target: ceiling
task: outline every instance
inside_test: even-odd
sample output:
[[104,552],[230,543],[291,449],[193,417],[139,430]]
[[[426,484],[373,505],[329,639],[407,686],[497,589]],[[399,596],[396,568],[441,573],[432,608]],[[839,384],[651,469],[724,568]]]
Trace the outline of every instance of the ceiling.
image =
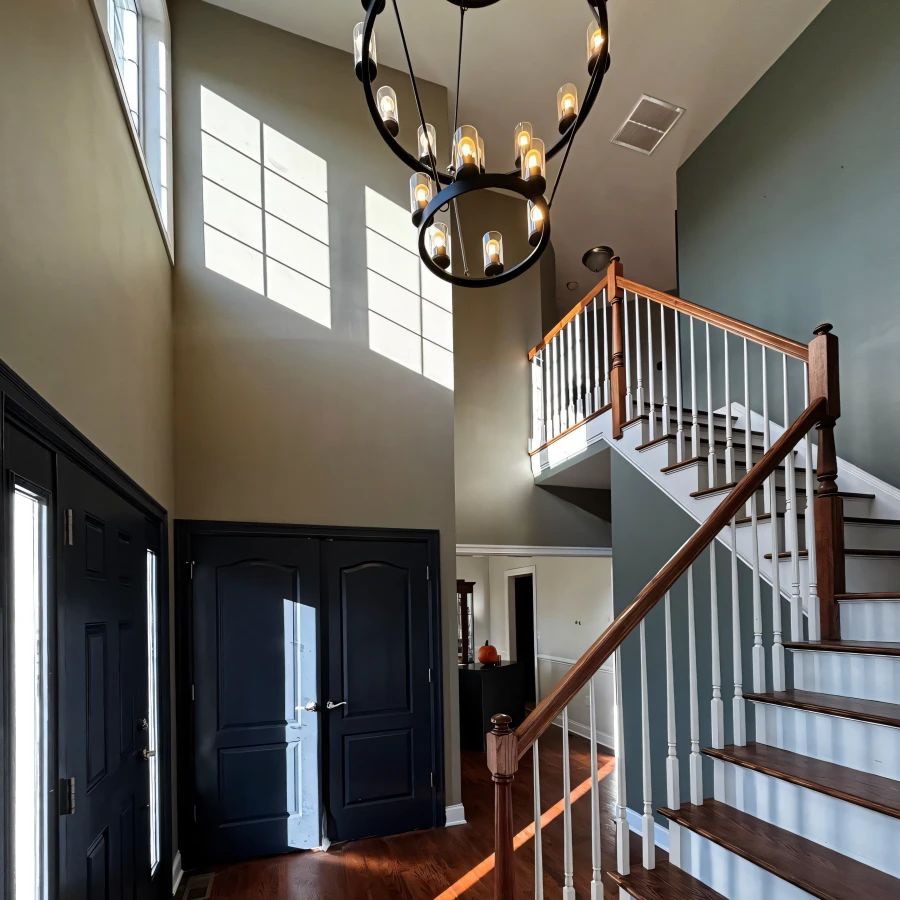
[[[557,306],[563,311],[573,306],[598,278],[580,264],[585,249],[607,243],[621,256],[627,276],[664,291],[675,287],[675,244],[676,170],[827,4],[821,0],[609,0],[611,69],[588,121],[578,135],[553,207],[553,240],[557,262]],[[517,122],[527,119],[549,144],[556,136],[556,92],[561,83],[575,81],[582,97],[588,85],[585,44],[590,14],[585,0],[501,0],[495,6],[467,11],[459,122],[474,124],[485,141],[488,168],[505,170],[511,167],[513,131]],[[397,0],[416,75],[446,86],[454,103],[458,52],[459,8],[446,0]],[[221,6],[329,45],[350,51],[353,26],[365,15],[359,0],[211,0]],[[685,108],[687,112],[650,157],[609,143],[643,92]],[[391,0],[377,27],[379,61],[406,70]],[[551,163],[548,178],[551,185],[560,156]]]

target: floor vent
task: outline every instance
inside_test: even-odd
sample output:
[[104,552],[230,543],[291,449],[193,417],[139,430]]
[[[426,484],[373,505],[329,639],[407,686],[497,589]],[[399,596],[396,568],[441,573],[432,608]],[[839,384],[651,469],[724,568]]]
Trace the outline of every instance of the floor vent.
[[208,900],[211,894],[214,874],[204,874],[190,877],[187,882],[185,890],[182,896],[182,900]]
[[649,156],[669,132],[684,112],[682,108],[647,95],[643,95],[620,129],[612,139],[612,143],[644,154]]

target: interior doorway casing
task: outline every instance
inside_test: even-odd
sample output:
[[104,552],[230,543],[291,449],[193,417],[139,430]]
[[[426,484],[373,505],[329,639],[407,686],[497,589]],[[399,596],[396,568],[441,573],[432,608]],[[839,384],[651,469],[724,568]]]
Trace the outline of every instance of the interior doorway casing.
[[535,663],[534,669],[535,677],[535,690],[536,702],[540,702],[540,693],[538,655],[539,636],[537,610],[537,586],[536,565],[530,565],[517,568],[504,570],[504,576],[506,591],[507,609],[508,642],[510,659],[518,659],[517,652],[518,648],[516,630],[516,616],[515,579],[522,576],[531,576],[532,590],[532,611],[534,627],[533,651]]

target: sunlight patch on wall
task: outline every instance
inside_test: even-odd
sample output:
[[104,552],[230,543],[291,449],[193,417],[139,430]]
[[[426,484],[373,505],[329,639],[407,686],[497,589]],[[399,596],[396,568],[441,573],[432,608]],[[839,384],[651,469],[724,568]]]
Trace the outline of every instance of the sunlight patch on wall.
[[453,351],[452,290],[450,285],[440,280],[425,268],[417,253],[417,229],[411,224],[408,210],[366,187],[367,265],[370,349],[453,390]]
[[327,163],[322,159],[205,87],[201,87],[201,126],[205,260],[207,268],[327,327],[331,328],[330,264],[327,182]]

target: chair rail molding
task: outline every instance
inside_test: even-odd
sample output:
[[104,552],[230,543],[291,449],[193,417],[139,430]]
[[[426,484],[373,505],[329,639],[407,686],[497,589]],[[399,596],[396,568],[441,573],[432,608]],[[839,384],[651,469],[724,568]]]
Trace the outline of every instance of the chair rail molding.
[[476,544],[456,544],[456,556],[540,557],[579,557],[612,558],[612,547],[606,547],[546,546],[508,545]]

